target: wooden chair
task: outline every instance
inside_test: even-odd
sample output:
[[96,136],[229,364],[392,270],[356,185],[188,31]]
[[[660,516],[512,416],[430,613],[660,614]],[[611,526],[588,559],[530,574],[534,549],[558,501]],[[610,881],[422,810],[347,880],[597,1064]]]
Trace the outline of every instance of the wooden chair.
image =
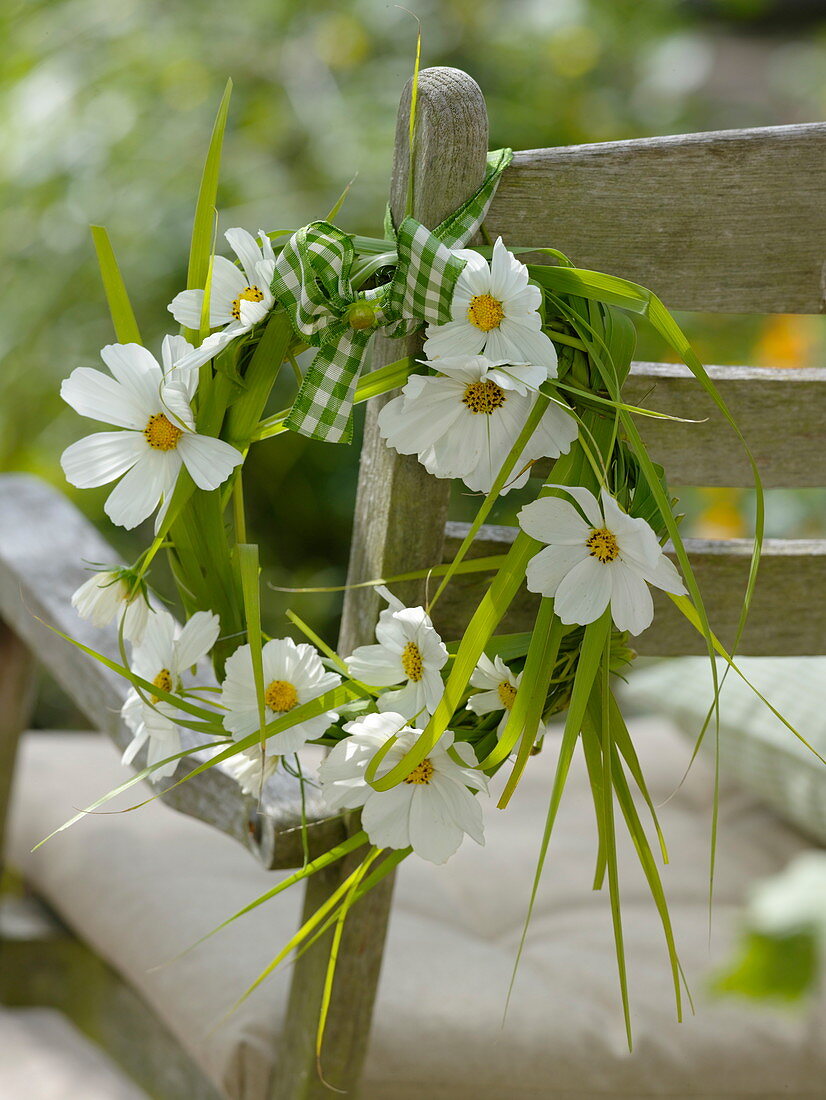
[[[501,185],[486,225],[512,245],[545,241],[563,250],[579,264],[638,280],[658,293],[671,308],[702,311],[815,313],[823,309],[821,266],[826,255],[821,191],[826,125],[814,124],[518,152]],[[13,856],[47,897],[47,908],[7,899],[0,962],[0,997],[9,1004],[53,1003],[114,1054],[152,1096],[296,1100],[330,1095],[315,1073],[314,1037],[327,951],[323,942],[298,959],[277,1019],[262,1019],[257,1076],[247,1068],[217,1078],[149,1010],[145,988],[136,993],[120,976],[135,971],[135,959],[123,961],[114,942],[100,958],[84,944],[84,926],[67,933],[59,919],[76,924],[84,898],[63,909],[60,836],[31,858],[17,840]],[[40,661],[98,729],[122,748],[130,738],[118,716],[124,682],[49,630],[46,623],[113,654],[115,640],[76,619],[68,598],[84,577],[83,562],[115,559],[103,540],[60,494],[26,475],[0,477],[0,609],[4,622],[0,655],[0,828],[21,733],[29,715],[33,664]],[[428,566],[457,544],[466,528],[448,521],[449,484],[430,478],[415,460],[388,451],[377,434],[377,401],[367,411],[349,575],[351,582]],[[754,450],[767,486],[826,485],[826,376],[815,369],[710,368]],[[456,69],[430,69],[420,74],[415,216],[434,226],[476,188],[484,171],[489,132],[484,99],[474,80]],[[749,485],[749,474],[738,444],[681,366],[638,362],[627,385],[629,398],[678,415],[710,418],[700,426],[644,421],[644,436],[674,485]],[[270,871],[302,865],[298,784],[284,774],[270,781],[260,810],[225,771],[215,767],[164,796],[166,804],[239,842]],[[810,596],[826,583],[826,542],[768,541],[743,653],[797,654],[826,652],[826,605]],[[354,1094],[364,1060],[393,888],[388,880],[355,908],[345,931],[322,1063],[326,1079]],[[748,540],[691,543],[692,556],[718,633],[730,641],[748,561]],[[637,648],[644,653],[700,653],[703,647],[663,601]],[[371,640],[379,598],[369,589],[350,591],[345,600],[340,652]],[[60,752],[67,798],[80,806],[98,750],[75,735]],[[459,581],[441,599],[436,626],[456,638],[481,589],[473,578]],[[402,209],[408,172],[406,91],[398,121],[391,201],[397,215]],[[344,835],[344,826],[310,798],[310,850],[316,854]],[[179,820],[156,807],[123,818],[133,831],[136,861],[168,847],[162,833],[140,838],[142,815]],[[459,1096],[455,1088],[388,1080],[368,1093],[374,1097]],[[309,880],[304,910],[313,911],[350,870],[347,861]],[[217,837],[201,878],[222,874],[243,860]],[[400,343],[376,340],[375,366],[421,348],[416,337]],[[498,552],[514,535],[508,528],[484,528],[474,547],[479,554]],[[67,890],[105,857],[105,841],[89,848],[86,868],[76,852]],[[257,912],[256,930],[272,918],[271,956],[285,940],[274,914],[283,896]],[[27,770],[19,801],[26,807],[28,784],[41,782],[58,741]],[[531,620],[527,593],[510,610],[503,629],[525,629]],[[778,834],[773,857],[791,853],[799,840],[771,821]],[[17,831],[28,841],[47,831],[47,806],[36,804],[43,821]],[[422,600],[422,585],[410,583],[398,592],[408,603]],[[226,1005],[247,983],[226,978]],[[470,1068],[468,1095],[484,1095]],[[101,794],[113,784],[99,775],[91,790]],[[188,943],[203,931],[194,911]],[[70,770],[73,744],[79,759],[77,774]],[[626,1082],[627,1095],[650,1094]],[[49,859],[49,885],[39,872]],[[187,757],[179,775],[199,758]]]

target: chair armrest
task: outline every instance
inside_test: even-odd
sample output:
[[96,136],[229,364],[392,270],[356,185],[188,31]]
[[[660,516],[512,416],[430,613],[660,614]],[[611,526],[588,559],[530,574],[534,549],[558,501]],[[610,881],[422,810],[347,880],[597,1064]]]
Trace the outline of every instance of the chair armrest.
[[[72,593],[88,576],[88,563],[116,564],[118,557],[88,520],[61,493],[32,476],[17,474],[0,475],[0,616],[16,632],[96,728],[107,734],[122,750],[133,736],[120,717],[120,708],[129,689],[127,681],[59,636],[51,627],[120,662],[115,627],[99,630],[79,617],[70,602]],[[300,866],[303,862],[301,789],[297,779],[280,771],[266,782],[261,802],[242,793],[235,779],[220,764],[160,795],[163,801],[177,810],[204,821],[244,844],[269,868]],[[306,823],[311,856],[327,849],[345,836],[342,819],[327,816],[316,790],[306,787]],[[209,757],[209,751],[182,758],[175,779],[181,779]],[[210,744],[209,739],[186,729],[182,733],[183,748]]]

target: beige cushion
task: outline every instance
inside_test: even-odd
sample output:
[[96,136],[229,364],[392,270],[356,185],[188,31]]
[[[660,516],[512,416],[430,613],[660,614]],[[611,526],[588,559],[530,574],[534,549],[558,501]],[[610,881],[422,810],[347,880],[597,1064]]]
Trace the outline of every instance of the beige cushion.
[[[675,1022],[666,953],[653,904],[627,845],[622,852],[622,890],[635,1040],[633,1056],[626,1050],[607,897],[590,889],[595,853],[593,811],[579,759],[565,797],[506,1025],[501,1027],[503,1007],[544,819],[556,747],[553,735],[544,753],[533,761],[509,811],[487,813],[487,848],[467,843],[443,869],[409,859],[400,876],[363,1090],[364,1100],[501,1100],[508,1098],[670,1097],[822,1097],[826,1052],[818,1034],[819,1006],[813,1019],[793,1018],[707,1000],[702,991],[710,966],[726,951],[747,884],[782,867],[804,845],[800,837],[746,795],[726,790],[722,799],[712,953],[708,949],[707,902],[711,779],[700,763],[661,812],[673,859],[664,874],[679,946],[699,1011],[680,1025]],[[69,814],[123,779],[115,752],[93,735],[30,735],[23,746],[11,830],[11,857],[75,929],[132,982],[227,1096],[262,1100],[286,1000],[289,969],[270,980],[232,1016],[215,1026],[227,1007],[293,932],[300,902],[296,891],[269,903],[179,961],[153,970],[273,882],[238,845],[207,827],[154,803],[130,814],[89,817],[30,855],[31,846]],[[660,719],[638,721],[632,727],[656,803],[673,794],[687,762],[689,747]]]
[[[737,665],[749,683],[731,671],[723,683],[726,665],[720,658],[716,671],[723,686],[720,695],[720,760],[722,772],[759,797],[779,815],[823,845],[826,841],[826,770],[822,760],[792,733],[748,684],[752,685],[781,713],[821,757],[826,758],[826,657],[737,657]],[[666,715],[695,743],[715,695],[708,657],[687,657],[655,661],[647,668],[634,669],[623,692],[626,702],[649,714],[653,710]],[[712,723],[704,740],[704,752],[714,753],[716,729]]]

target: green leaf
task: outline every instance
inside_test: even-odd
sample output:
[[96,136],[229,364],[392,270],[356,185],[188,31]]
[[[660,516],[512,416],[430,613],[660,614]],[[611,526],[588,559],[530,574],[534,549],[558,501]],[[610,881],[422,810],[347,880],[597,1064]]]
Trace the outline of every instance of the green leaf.
[[557,762],[553,785],[528,906],[515,962],[508,995],[509,1002],[519,964],[525,945],[527,934],[552,833],[585,715],[588,702],[599,668],[605,646],[606,637],[610,637],[610,608],[599,619],[585,628],[583,639]]
[[727,995],[733,994],[754,999],[766,999],[790,1002],[797,1001],[816,990],[819,968],[819,954],[815,935],[810,932],[800,932],[783,937],[772,937],[751,930],[746,936],[740,948],[738,956],[730,966],[717,974],[712,983],[712,990],[718,994]]
[[[227,82],[217,113],[201,179],[196,205],[190,249],[187,278],[187,289],[206,289],[213,246],[217,193],[223,141],[227,120],[233,80]],[[185,336],[192,342],[200,342],[201,333],[186,329]]]
[[116,339],[120,343],[142,343],[138,325],[129,298],[107,231],[104,227],[92,225],[90,228]]

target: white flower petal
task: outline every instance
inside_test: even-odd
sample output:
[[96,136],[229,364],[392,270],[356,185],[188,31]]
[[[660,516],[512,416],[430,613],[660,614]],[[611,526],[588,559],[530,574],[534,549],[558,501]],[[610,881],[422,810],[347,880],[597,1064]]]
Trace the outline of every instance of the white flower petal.
[[504,710],[505,708],[500,696],[498,690],[490,690],[472,694],[469,698],[467,704],[467,709],[480,716],[489,713]]
[[526,574],[526,583],[528,590],[549,597],[554,597],[562,581],[575,566],[588,558],[588,550],[583,546],[552,545],[538,552],[528,563]]
[[194,665],[208,654],[217,640],[220,630],[220,621],[218,616],[208,611],[198,611],[187,621],[175,643],[176,671],[180,674],[186,669]]
[[618,630],[628,630],[633,635],[637,635],[647,628],[653,620],[653,603],[648,585],[634,569],[618,561],[604,568],[610,575],[612,584],[611,599],[611,612],[613,621]]
[[225,238],[240,261],[244,272],[247,278],[247,285],[254,285],[257,277],[256,267],[263,259],[262,252],[254,237],[245,229],[238,227],[229,229],[224,233]]
[[575,500],[584,514],[591,528],[600,528],[604,526],[604,518],[599,505],[594,495],[586,487],[547,483],[546,487],[560,489]]
[[556,457],[562,453],[567,453],[579,434],[579,427],[574,417],[557,404],[552,403],[548,408],[526,446],[520,461],[523,462],[543,456]]
[[686,595],[687,591],[678,571],[670,559],[662,553],[654,569],[646,568],[643,575],[648,582],[658,588],[675,594]]
[[406,678],[398,656],[388,654],[387,649],[381,645],[368,645],[357,648],[350,657],[345,658],[349,674],[359,681],[375,686],[391,686],[399,683]]
[[133,652],[131,666],[133,670],[151,681],[164,667],[172,672],[174,639],[176,627],[175,621],[171,614],[162,608],[153,615],[147,628],[143,641]]
[[591,530],[574,507],[567,501],[561,498],[543,497],[524,506],[518,514],[517,519],[522,530],[531,537],[545,543],[555,545],[576,545],[584,547]]
[[203,490],[215,490],[230,476],[232,470],[243,463],[243,457],[239,451],[224,441],[213,437],[187,432],[180,438],[177,449],[183,462],[196,485]]
[[[454,824],[464,833],[470,835],[479,845],[484,845],[484,829],[482,807],[479,799],[468,791],[463,776],[458,781],[448,776],[441,765],[439,765],[431,783],[434,794],[438,794],[442,800],[446,810]],[[484,777],[482,777],[481,789],[485,790]]]
[[102,359],[118,382],[133,396],[136,406],[144,414],[144,427],[148,417],[160,410],[159,396],[163,375],[160,365],[148,350],[136,343],[116,344],[104,346],[100,353]]
[[427,378],[418,390],[417,396],[412,399],[405,396],[394,398],[380,411],[377,421],[380,433],[390,447],[403,454],[419,454],[426,450],[437,438],[449,432],[464,410],[461,399],[464,389],[462,384],[449,379]]
[[493,345],[489,344],[497,356],[504,355],[520,362],[527,362],[544,367],[548,378],[555,378],[557,374],[558,360],[556,349],[549,337],[539,329],[534,331],[522,324],[510,319],[504,319],[499,330],[499,338]]
[[74,370],[61,386],[61,397],[80,415],[119,427],[143,431],[148,418],[135,401],[132,393],[110,376],[96,369],[80,367]]
[[172,301],[167,308],[177,322],[186,328],[197,331],[200,329],[201,318],[203,307],[204,291],[199,289],[181,291]]
[[213,266],[210,301],[210,327],[212,328],[227,324],[233,320],[231,308],[234,301],[248,286],[245,275],[230,261],[224,257],[216,255],[213,261]]
[[486,342],[485,333],[471,325],[466,319],[452,321],[440,326],[429,325],[423,347],[425,355],[430,361],[441,357],[474,356],[482,352]]
[[409,680],[404,687],[399,690],[385,693],[378,697],[377,705],[380,712],[396,713],[400,714],[409,721],[422,716],[426,713],[424,693],[419,684]]
[[[180,459],[175,463],[175,452],[162,452],[148,449],[122,479],[109,496],[104,506],[105,512],[114,523],[128,530],[133,528],[149,516],[158,504],[162,496],[171,493],[180,467]],[[174,468],[175,474],[170,481],[170,473]],[[167,460],[172,455],[172,461]]]
[[491,278],[490,265],[475,249],[459,249],[454,251],[454,256],[466,260],[465,266],[460,274],[456,284],[454,300],[458,297],[470,297],[490,292],[491,286]]
[[61,465],[69,483],[80,488],[91,488],[111,482],[132,468],[150,449],[142,432],[119,431],[93,434],[69,446],[61,455]]
[[400,849],[408,847],[410,843],[409,818],[412,795],[411,786],[403,783],[385,792],[375,792],[368,796],[362,812],[362,824],[372,843],[378,847]]
[[[609,572],[611,566],[600,563],[596,558],[590,555],[572,567],[558,585],[555,598],[554,608],[561,621],[567,625],[575,624],[586,625],[596,620],[608,606],[612,587]],[[562,548],[553,548],[558,554]]]
[[442,864],[454,854],[463,840],[464,832],[453,821],[443,802],[431,785],[421,785],[411,784],[413,792],[410,804],[408,819],[409,843],[419,857],[436,864]]
[[527,285],[529,274],[527,269],[504,245],[500,236],[494,244],[490,268],[490,295],[501,302],[506,301],[520,290]]

